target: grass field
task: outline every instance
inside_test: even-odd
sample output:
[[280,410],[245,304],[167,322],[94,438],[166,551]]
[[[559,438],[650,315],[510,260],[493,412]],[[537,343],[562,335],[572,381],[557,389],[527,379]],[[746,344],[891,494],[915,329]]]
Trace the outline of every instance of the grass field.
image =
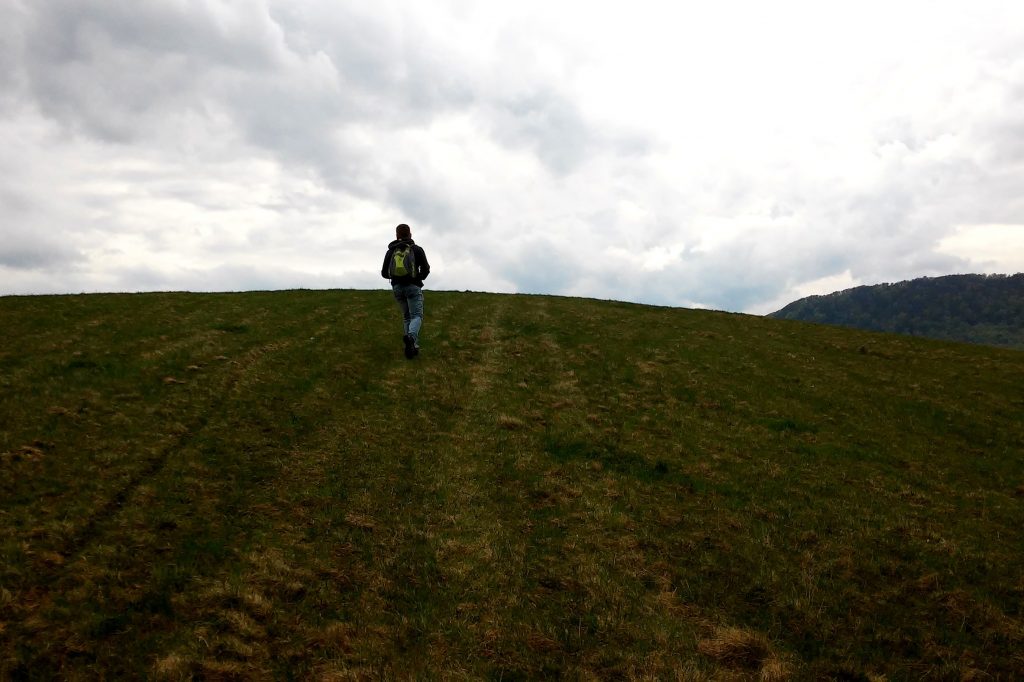
[[564,298],[427,292],[422,357],[410,362],[402,356],[397,310],[388,292],[299,291],[268,293],[0,297],[0,677],[7,679],[261,679],[457,678],[478,679],[1014,679],[1024,675],[1024,353],[744,316]]

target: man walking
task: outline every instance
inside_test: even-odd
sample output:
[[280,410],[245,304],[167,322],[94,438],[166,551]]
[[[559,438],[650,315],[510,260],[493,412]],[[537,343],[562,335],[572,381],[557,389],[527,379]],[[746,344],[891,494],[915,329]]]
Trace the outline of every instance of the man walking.
[[413,241],[410,227],[406,224],[399,224],[396,228],[396,240],[390,243],[381,270],[382,277],[391,281],[394,296],[402,311],[404,326],[403,340],[406,358],[413,359],[420,351],[418,341],[423,316],[423,281],[429,275],[430,267],[424,250]]

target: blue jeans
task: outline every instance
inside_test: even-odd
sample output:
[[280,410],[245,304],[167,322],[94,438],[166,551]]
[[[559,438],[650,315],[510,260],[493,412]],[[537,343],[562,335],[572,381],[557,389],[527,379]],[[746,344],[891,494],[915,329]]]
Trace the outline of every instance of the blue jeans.
[[423,308],[423,293],[421,288],[414,284],[393,284],[394,297],[402,310],[404,326],[404,334],[410,334],[418,344],[419,332],[422,326]]

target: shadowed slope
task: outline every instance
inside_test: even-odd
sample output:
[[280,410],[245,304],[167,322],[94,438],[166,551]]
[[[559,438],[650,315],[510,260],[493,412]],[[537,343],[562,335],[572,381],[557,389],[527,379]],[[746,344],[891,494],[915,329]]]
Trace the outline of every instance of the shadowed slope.
[[3,676],[188,675],[253,677],[452,674],[509,679],[556,675],[614,677],[810,676],[1023,674],[1021,557],[1024,492],[1024,357],[1017,353],[741,316],[562,298],[428,292],[422,357],[404,360],[396,312],[387,292],[281,292],[222,295],[168,294],[0,299],[0,324],[11,332],[0,348],[2,431],[0,435],[0,672]]

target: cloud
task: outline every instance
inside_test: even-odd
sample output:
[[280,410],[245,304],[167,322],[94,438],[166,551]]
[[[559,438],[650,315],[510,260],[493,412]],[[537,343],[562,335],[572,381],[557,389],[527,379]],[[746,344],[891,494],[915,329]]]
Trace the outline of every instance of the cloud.
[[495,137],[511,148],[528,148],[555,174],[565,174],[579,167],[588,156],[596,142],[577,108],[570,103],[552,93],[536,93],[516,98],[497,107],[493,123]]
[[74,262],[81,261],[82,257],[80,253],[46,235],[31,232],[25,233],[6,233],[4,242],[0,246],[0,265],[14,270],[34,270],[48,268],[65,267]]
[[[1024,52],[1015,33],[1023,12],[1006,5],[864,3],[838,11],[791,0],[767,10],[742,2],[696,8],[643,2],[628,8],[525,2],[500,6],[439,0],[411,5],[310,0],[227,3],[208,0],[84,3],[68,0],[14,1],[0,32],[0,168],[0,293],[60,289],[220,288],[381,285],[375,270],[395,224],[408,221],[436,264],[431,286],[578,295],[752,311],[838,280],[865,283],[960,271],[977,262],[991,233],[951,242],[962,226],[1024,224],[1022,131],[1016,114],[1024,104]],[[734,21],[740,14],[757,18],[750,26]]]
[[516,290],[525,293],[568,293],[571,284],[594,267],[588,262],[589,254],[582,239],[578,245],[569,240],[560,244],[549,238],[532,237],[512,243],[497,243],[492,246],[489,258],[496,261],[496,270],[506,279],[514,284]]
[[939,251],[955,256],[967,253],[972,255],[970,266],[972,272],[1003,273],[1015,273],[1024,272],[1024,224],[982,224],[959,226],[955,233],[943,239],[939,246]]
[[[80,134],[104,141],[127,144],[161,130],[187,111],[201,111],[203,75],[220,58],[237,53],[250,59],[260,52],[250,48],[256,41],[235,39],[228,28],[221,30],[201,4],[176,6],[166,3],[146,3],[130,6],[120,2],[96,4],[54,1],[34,4],[24,27],[24,67],[30,93],[41,112]],[[212,47],[224,45],[219,55]]]

